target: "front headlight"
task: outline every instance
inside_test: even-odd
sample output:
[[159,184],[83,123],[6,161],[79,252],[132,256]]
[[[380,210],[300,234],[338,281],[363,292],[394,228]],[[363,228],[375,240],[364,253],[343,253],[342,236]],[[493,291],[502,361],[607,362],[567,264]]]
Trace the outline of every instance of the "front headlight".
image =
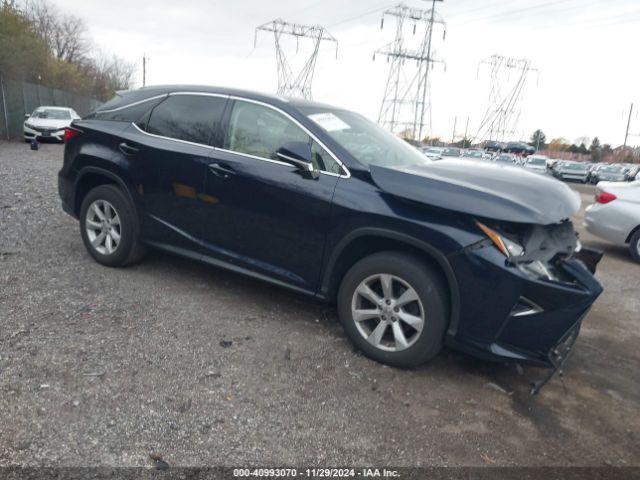
[[31,129],[34,129],[34,125],[31,124],[27,122],[26,123],[25,121],[24,126]]
[[[493,242],[496,247],[510,260],[514,260],[524,254],[524,247],[512,240],[490,228],[480,222],[476,221],[478,226]],[[552,272],[547,264],[539,260],[523,261],[518,262],[514,261],[513,263],[520,271],[533,278],[539,279],[540,278],[550,280],[557,281],[557,277]]]
[[475,222],[481,230],[491,239],[496,247],[508,258],[519,257],[524,253],[524,248],[516,242],[490,228],[478,221]]

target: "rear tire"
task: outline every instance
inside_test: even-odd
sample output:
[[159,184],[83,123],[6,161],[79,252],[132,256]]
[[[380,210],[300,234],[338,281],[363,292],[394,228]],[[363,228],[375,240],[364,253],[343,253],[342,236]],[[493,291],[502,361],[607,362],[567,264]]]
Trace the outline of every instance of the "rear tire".
[[442,347],[443,338],[448,321],[448,290],[440,276],[432,267],[417,257],[397,252],[381,252],[360,260],[344,276],[338,294],[338,312],[340,321],[352,342],[368,357],[385,364],[402,368],[410,368],[424,363],[436,356]]
[[635,261],[640,263],[640,228],[638,228],[635,233],[631,236],[629,246],[630,252],[632,257]]
[[101,185],[91,190],[83,200],[80,212],[80,227],[82,239],[87,250],[94,259],[100,264],[111,267],[122,267],[139,261],[144,255],[144,249],[139,241],[139,228],[137,216],[131,203],[121,189],[114,185]]

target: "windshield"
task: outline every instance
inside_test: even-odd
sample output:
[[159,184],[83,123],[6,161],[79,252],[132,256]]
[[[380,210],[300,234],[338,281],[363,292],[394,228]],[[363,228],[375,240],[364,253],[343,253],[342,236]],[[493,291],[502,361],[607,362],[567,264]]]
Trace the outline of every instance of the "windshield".
[[301,112],[327,132],[329,136],[339,144],[361,163],[368,166],[373,165],[388,167],[419,165],[424,165],[429,162],[422,153],[406,142],[385,130],[373,122],[356,113],[342,110],[313,107],[299,107]]
[[507,163],[513,163],[513,157],[507,156],[499,156],[496,158],[496,162]]
[[546,160],[542,158],[529,158],[528,160],[527,158],[527,163],[533,165],[542,166],[546,166]]
[[483,153],[478,151],[470,151],[465,153],[465,156],[479,158],[483,156]]
[[50,119],[62,120],[66,120],[71,118],[71,114],[68,110],[54,109],[44,109],[42,110],[37,110],[33,112],[32,118]]
[[613,173],[620,173],[621,169],[620,167],[614,166],[609,166],[602,169],[604,172]]
[[454,148],[445,148],[443,151],[443,155],[448,156],[460,156],[460,149]]
[[565,164],[563,168],[570,170],[584,170],[588,169],[588,166],[584,164],[576,163],[572,164]]

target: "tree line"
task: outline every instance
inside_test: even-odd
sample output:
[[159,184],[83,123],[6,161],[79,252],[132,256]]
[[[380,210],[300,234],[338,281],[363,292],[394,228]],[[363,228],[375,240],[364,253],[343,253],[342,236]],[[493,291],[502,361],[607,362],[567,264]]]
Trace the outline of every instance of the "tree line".
[[112,97],[115,91],[132,88],[135,66],[114,55],[109,55],[100,50],[91,40],[85,22],[79,17],[61,12],[45,0],[0,0],[0,74],[7,79],[36,83],[105,101]]
[[610,144],[601,144],[599,138],[595,137],[591,140],[587,137],[578,138],[573,144],[563,138],[554,138],[547,143],[546,135],[539,129],[532,134],[530,141],[531,145],[537,147],[537,150],[546,150],[550,152],[567,152],[576,154],[589,155],[594,163],[606,160],[612,160],[626,162],[633,162],[633,154],[630,152],[622,152],[617,158],[613,159],[614,151]]
[[[592,139],[583,136],[572,143],[563,138],[555,138],[548,142],[546,136],[542,130],[538,129],[531,136],[528,143],[538,151],[545,152],[552,155],[558,152],[566,152],[589,156],[591,161],[596,162],[606,161],[625,162],[634,162],[634,157],[632,151],[623,151],[616,154],[610,144],[602,144],[597,136]],[[443,146],[447,145],[460,148],[473,148],[473,141],[469,138],[464,138],[460,140],[452,142],[443,142],[440,137],[435,136],[431,137],[427,136],[422,140],[422,144],[427,145]]]

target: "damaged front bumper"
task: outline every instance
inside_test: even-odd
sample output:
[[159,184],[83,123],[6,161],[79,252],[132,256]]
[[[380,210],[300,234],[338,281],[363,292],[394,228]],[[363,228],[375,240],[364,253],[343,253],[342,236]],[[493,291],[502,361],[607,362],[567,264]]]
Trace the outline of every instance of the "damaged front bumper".
[[[555,372],[564,361],[564,356],[554,353],[571,332],[578,332],[580,323],[602,291],[601,286],[582,260],[576,257],[558,261],[549,266],[553,271],[553,279],[537,277],[508,262],[496,248],[486,247],[466,250],[450,258],[458,282],[461,299],[458,318],[451,323],[446,340],[450,346],[488,360],[501,361],[509,360],[549,368]],[[590,267],[594,272],[599,256],[587,248],[578,255],[590,261]]]
[[548,372],[541,379],[534,383],[530,393],[535,396],[551,379],[554,375],[559,374],[562,379],[563,372],[563,366],[570,356],[579,334],[582,321],[581,319],[571,328],[549,354],[549,360],[554,367]]

